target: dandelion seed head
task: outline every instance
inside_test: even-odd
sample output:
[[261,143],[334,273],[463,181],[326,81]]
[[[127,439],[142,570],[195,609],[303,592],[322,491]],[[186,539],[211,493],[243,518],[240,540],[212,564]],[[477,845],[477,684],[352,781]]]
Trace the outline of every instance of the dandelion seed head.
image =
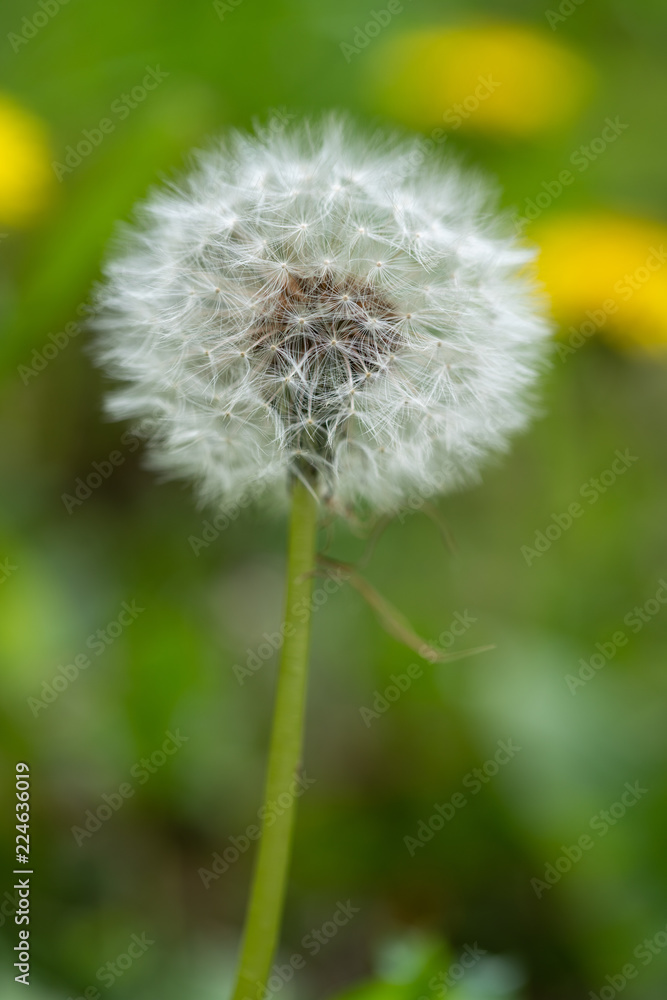
[[341,118],[332,117],[258,137],[235,133],[216,149],[200,154],[191,172],[173,186],[154,192],[139,210],[136,224],[124,233],[109,261],[97,298],[98,359],[122,385],[108,399],[109,412],[116,418],[155,419],[149,450],[151,464],[166,474],[196,479],[204,501],[234,501],[259,484],[269,497],[286,496],[291,476],[305,477],[325,502],[341,512],[361,503],[379,511],[393,511],[416,494],[427,496],[455,489],[474,478],[485,456],[505,448],[510,435],[524,426],[531,413],[530,397],[549,331],[528,265],[533,252],[518,244],[493,212],[486,186],[453,164],[423,157],[417,140],[378,135],[370,142]]

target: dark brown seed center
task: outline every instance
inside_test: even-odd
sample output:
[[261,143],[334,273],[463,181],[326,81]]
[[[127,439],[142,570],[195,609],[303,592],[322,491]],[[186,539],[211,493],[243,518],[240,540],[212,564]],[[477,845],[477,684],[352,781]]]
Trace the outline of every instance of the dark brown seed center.
[[353,409],[352,401],[355,394],[386,369],[394,355],[401,348],[402,338],[398,330],[398,313],[383,294],[367,282],[351,276],[340,278],[329,276],[310,279],[291,275],[279,295],[271,300],[252,330],[248,355],[260,371],[267,401],[296,438],[300,449],[326,454],[336,435],[342,433]]

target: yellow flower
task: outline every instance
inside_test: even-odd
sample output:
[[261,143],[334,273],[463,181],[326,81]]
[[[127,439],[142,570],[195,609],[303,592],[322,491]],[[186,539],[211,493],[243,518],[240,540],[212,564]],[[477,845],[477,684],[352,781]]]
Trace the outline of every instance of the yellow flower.
[[383,46],[374,62],[375,88],[384,111],[409,125],[420,128],[439,126],[452,129],[463,127],[489,133],[523,138],[557,127],[573,118],[585,99],[592,79],[592,70],[584,60],[569,49],[535,29],[517,24],[501,23],[457,28],[422,30],[395,38]]
[[632,350],[664,351],[667,347],[667,227],[656,222],[611,214],[611,213],[561,216],[543,225],[531,234],[540,247],[539,272],[551,299],[554,316],[565,325],[575,326],[565,335],[571,339],[580,330],[584,339],[598,331],[617,346]]
[[11,226],[20,226],[27,223],[45,207],[52,193],[54,177],[50,164],[49,146],[45,127],[42,122],[7,95],[0,94],[0,224]]

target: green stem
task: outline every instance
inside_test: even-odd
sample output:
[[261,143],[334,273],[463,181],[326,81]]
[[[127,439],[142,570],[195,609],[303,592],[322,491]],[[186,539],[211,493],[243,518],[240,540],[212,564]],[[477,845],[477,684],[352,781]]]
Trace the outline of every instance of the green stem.
[[[288,555],[286,607],[283,644],[270,745],[264,804],[267,815],[271,815],[272,823],[264,822],[246,920],[239,968],[232,1000],[254,1000],[267,981],[279,936],[292,838],[297,792],[295,777],[300,764],[302,749],[311,610],[312,577],[315,565],[318,504],[315,497],[299,479],[294,481]],[[279,813],[270,806],[282,796],[281,806],[287,798],[290,804]]]

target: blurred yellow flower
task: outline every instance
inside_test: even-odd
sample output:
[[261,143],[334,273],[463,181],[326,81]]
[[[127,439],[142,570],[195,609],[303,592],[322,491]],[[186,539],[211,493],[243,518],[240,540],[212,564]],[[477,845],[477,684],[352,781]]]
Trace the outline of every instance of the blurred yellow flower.
[[11,226],[20,226],[31,221],[49,201],[54,183],[54,177],[50,164],[50,153],[46,130],[42,122],[7,95],[0,93],[0,224]]
[[590,65],[569,49],[535,29],[517,24],[500,23],[456,28],[422,30],[399,36],[386,43],[374,64],[375,89],[384,110],[412,127],[425,128],[440,125],[450,129],[462,127],[499,135],[523,138],[555,128],[573,119],[587,96],[593,75]]
[[551,301],[555,317],[566,327],[564,349],[568,344],[576,349],[585,339],[598,331],[616,345],[630,350],[637,349],[664,351],[667,347],[667,227],[656,222],[611,214],[562,215],[531,233],[540,247],[539,272]]

